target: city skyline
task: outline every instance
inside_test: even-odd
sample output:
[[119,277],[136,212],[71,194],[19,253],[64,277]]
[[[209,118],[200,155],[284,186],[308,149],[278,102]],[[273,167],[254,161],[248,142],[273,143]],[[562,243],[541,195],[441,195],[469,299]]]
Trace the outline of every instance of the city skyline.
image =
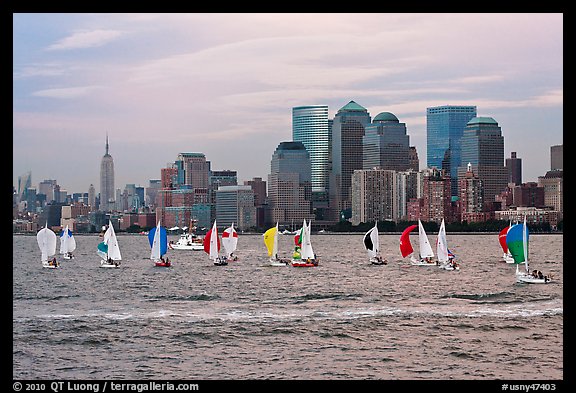
[[563,144],[563,14],[51,14],[13,14],[13,185],[17,186],[19,177],[31,170],[33,188],[44,179],[54,179],[69,192],[87,192],[90,184],[98,185],[106,133],[110,142],[110,154],[114,159],[116,188],[123,189],[127,183],[148,186],[148,179],[160,179],[160,170],[184,152],[204,153],[213,170],[237,170],[239,183],[257,177],[265,179],[270,172],[270,160],[278,143],[292,140],[292,107],[327,104],[331,120],[340,108],[352,100],[367,109],[372,118],[382,112],[391,112],[406,126],[411,145],[417,147],[421,169],[426,168],[426,108],[444,105],[476,105],[478,116],[493,118],[503,130],[505,159],[514,151],[522,161],[523,182],[535,181],[550,169],[550,146]]

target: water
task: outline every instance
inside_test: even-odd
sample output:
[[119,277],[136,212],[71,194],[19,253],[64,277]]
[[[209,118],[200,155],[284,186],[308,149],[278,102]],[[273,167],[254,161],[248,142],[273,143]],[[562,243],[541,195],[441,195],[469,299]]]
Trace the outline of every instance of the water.
[[[241,260],[222,267],[213,266],[203,251],[171,250],[168,255],[174,264],[170,269],[151,266],[147,236],[118,235],[123,258],[120,269],[101,269],[95,251],[99,236],[76,236],[75,260],[63,260],[61,269],[42,269],[35,236],[13,236],[13,378],[18,379],[199,379],[259,380],[264,379],[361,380],[475,380],[514,379],[563,380],[563,236],[530,234],[530,267],[554,274],[553,282],[545,285],[515,284],[514,266],[500,262],[502,252],[496,235],[448,235],[449,246],[461,263],[461,271],[449,272],[433,267],[412,267],[400,257],[398,246],[399,235],[380,235],[381,246],[390,263],[384,266],[370,265],[359,235],[313,234],[312,241],[321,265],[313,268],[264,267],[267,258],[261,235],[240,235],[237,254]],[[288,256],[293,236],[280,237],[280,256]]]

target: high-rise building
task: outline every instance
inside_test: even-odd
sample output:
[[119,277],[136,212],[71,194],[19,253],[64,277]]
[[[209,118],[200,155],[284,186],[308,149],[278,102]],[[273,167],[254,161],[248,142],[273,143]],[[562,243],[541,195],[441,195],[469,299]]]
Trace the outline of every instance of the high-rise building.
[[433,167],[423,171],[422,195],[423,203],[422,201],[421,221],[434,221],[439,223],[445,218],[447,222],[451,222],[452,213],[451,210],[451,186],[450,178],[444,175],[444,171]]
[[331,150],[332,168],[330,175],[330,184],[329,188],[330,198],[329,202],[331,213],[330,219],[337,220],[343,211],[351,209],[351,180],[353,172],[358,169],[363,169],[363,139],[365,132],[365,127],[371,123],[371,118],[366,108],[351,100],[349,103],[339,109],[332,122],[332,146]]
[[379,168],[389,170],[404,171],[409,169],[411,155],[408,137],[405,123],[400,123],[397,117],[393,114],[389,112],[383,112],[375,116],[371,124],[365,126],[365,134],[363,138],[363,169]]
[[271,172],[268,176],[268,193],[270,214],[267,219],[268,223],[278,223],[282,225],[291,225],[304,219],[309,220],[313,217],[311,202],[311,167],[309,154],[302,142],[281,142],[273,154],[271,161]]
[[551,164],[551,170],[563,170],[563,145],[553,145],[555,146],[551,146],[550,150]]
[[506,159],[506,164],[505,164],[508,174],[508,183],[512,183],[516,185],[522,185],[522,159],[517,157],[517,152],[511,152],[511,157]]
[[247,230],[256,226],[256,209],[254,205],[254,193],[252,189],[249,185],[230,185],[226,186],[221,186],[215,191],[216,209],[216,221],[219,228],[228,227],[234,222],[236,228],[240,230]]
[[114,210],[115,204],[115,195],[114,164],[112,156],[109,153],[108,135],[106,135],[106,146],[105,155],[102,157],[100,169],[100,210],[105,211],[110,211]]
[[328,105],[312,105],[310,106],[300,106],[292,108],[292,135],[293,141],[302,142],[310,155],[312,191],[314,193],[326,193],[328,188],[329,176],[330,132],[328,117]]
[[88,204],[89,206],[91,211],[97,210],[96,209],[96,193],[95,188],[93,184],[90,184],[88,191]]
[[458,106],[444,105],[446,106],[431,107],[427,108],[427,168],[435,167],[439,169],[444,169],[451,179],[451,192],[452,196],[458,195],[457,182],[458,167],[466,166],[467,162],[463,162],[461,155],[461,140],[464,129],[469,121],[476,116],[476,106]]
[[504,138],[497,122],[492,117],[475,117],[469,121],[464,130],[461,140],[461,161],[466,163],[466,165],[458,167],[459,177],[464,175],[468,170],[467,164],[470,164],[473,172],[477,174],[483,185],[484,199],[485,206],[491,204],[495,201],[495,196],[499,194],[507,188],[508,173],[504,165]]
[[483,191],[482,182],[479,178],[478,175],[473,172],[471,164],[467,166],[467,171],[458,179],[459,183],[459,201],[460,221],[476,221],[467,218],[471,216],[474,217],[482,212],[484,207],[483,198]]
[[396,171],[377,168],[371,169],[355,170],[352,176],[352,212],[351,221],[353,225],[378,221],[391,220],[395,220],[395,211],[394,207],[395,197],[394,187],[395,183]]

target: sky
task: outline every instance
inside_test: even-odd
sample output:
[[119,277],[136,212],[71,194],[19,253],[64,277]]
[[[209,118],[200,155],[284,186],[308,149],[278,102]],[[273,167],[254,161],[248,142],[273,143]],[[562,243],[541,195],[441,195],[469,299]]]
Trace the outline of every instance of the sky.
[[476,105],[478,116],[492,117],[500,125],[504,139],[504,159],[514,152],[522,159],[523,181],[535,181],[550,169],[550,146],[563,144],[563,13],[414,14],[389,13],[249,13],[237,14],[215,13],[167,14],[14,13],[13,18],[13,184],[17,189],[19,176],[31,171],[33,188],[45,179],[55,179],[68,193],[87,192],[91,183],[100,192],[100,164],[107,136],[115,167],[115,188],[123,189],[127,183],[147,187],[150,179],[160,179],[160,169],[170,166],[181,152],[203,152],[214,170],[237,170],[239,184],[258,176],[267,181],[272,155],[280,142],[292,140],[292,107],[307,105],[328,105],[330,119],[351,100],[365,107],[373,118],[381,112],[392,112],[407,128],[411,146],[417,147],[421,169],[426,168],[426,107],[445,105]]

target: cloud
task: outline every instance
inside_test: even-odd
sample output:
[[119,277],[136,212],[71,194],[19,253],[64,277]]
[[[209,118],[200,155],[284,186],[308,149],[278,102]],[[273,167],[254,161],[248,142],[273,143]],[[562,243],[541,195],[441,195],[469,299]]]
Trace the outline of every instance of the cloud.
[[32,93],[33,96],[41,97],[56,98],[67,99],[72,98],[76,98],[88,95],[96,90],[102,89],[102,86],[78,86],[80,87],[58,88],[40,90]]
[[116,39],[124,33],[118,30],[94,30],[88,31],[82,30],[84,31],[78,31],[67,37],[62,39],[56,43],[49,46],[45,49],[51,51],[58,50],[67,50],[78,49],[102,46]]

